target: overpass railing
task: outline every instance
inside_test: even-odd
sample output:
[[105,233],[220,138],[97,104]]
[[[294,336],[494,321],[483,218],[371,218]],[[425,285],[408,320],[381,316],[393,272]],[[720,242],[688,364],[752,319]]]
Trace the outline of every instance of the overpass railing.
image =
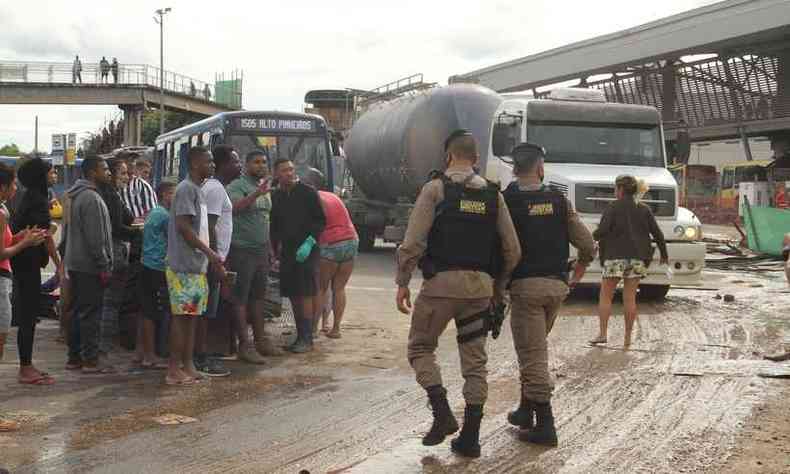
[[[119,63],[116,76],[111,69],[106,69],[106,76],[102,76],[100,63],[83,61],[79,75],[72,62],[29,62],[0,61],[0,83],[14,82],[54,84],[73,84],[80,87],[136,86],[160,87],[160,68],[143,64],[129,64]],[[234,106],[226,96],[240,95],[241,91],[235,91],[231,94],[223,94],[218,98],[214,85],[185,75],[164,70],[164,88],[166,92],[191,96],[199,99],[230,106]]]

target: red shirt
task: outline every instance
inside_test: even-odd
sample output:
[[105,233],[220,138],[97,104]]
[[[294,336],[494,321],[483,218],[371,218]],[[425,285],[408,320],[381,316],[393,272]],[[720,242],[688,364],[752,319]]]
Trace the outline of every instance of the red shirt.
[[350,217],[349,213],[341,199],[332,193],[323,191],[319,191],[319,195],[321,203],[326,219],[326,225],[319,239],[319,245],[326,245],[348,240],[358,239],[358,236]]

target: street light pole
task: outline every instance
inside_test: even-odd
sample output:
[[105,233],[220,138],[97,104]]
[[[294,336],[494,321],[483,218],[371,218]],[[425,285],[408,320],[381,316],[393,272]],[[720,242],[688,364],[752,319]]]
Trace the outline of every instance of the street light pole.
[[154,12],[158,15],[158,18],[154,17],[155,21],[159,24],[160,28],[160,116],[159,120],[160,124],[160,135],[164,133],[164,64],[163,41],[163,25],[164,15],[170,12],[171,8],[168,7],[163,9],[158,9]]

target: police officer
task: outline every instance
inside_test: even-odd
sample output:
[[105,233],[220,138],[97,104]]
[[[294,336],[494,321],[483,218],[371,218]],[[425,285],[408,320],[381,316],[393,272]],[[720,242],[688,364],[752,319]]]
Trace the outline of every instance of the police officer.
[[[417,382],[426,389],[433,414],[433,424],[422,440],[425,446],[439,445],[449,435],[458,431],[458,424],[450,409],[435,354],[439,338],[450,321],[455,321],[464,384],[463,393],[466,403],[463,429],[459,437],[452,441],[452,450],[463,456],[480,457],[479,430],[487,394],[485,345],[487,329],[484,318],[493,298],[500,301],[510,273],[520,258],[520,246],[507,208],[496,184],[490,183],[472,170],[479,157],[477,144],[471,133],[465,130],[456,130],[445,141],[447,168],[444,174],[436,174],[422,189],[411,213],[404,241],[397,251],[397,306],[402,313],[409,314],[411,307],[409,284],[412,271],[419,265],[423,271],[424,281],[414,305],[408,343],[408,359],[416,374]],[[496,289],[492,276],[495,266],[499,266]],[[494,265],[497,255],[501,255],[501,265]]]
[[[581,221],[570,203],[563,194],[543,184],[545,151],[542,147],[529,143],[523,143],[514,148],[512,153],[514,172],[517,178],[503,193],[515,226],[523,252],[522,257],[512,274],[510,293],[512,305],[511,316],[511,330],[520,368],[521,390],[521,405],[508,416],[509,423],[523,428],[518,437],[524,441],[553,446],[558,444],[550,400],[553,389],[548,370],[547,338],[560,308],[569,291],[584,275],[586,267],[593,261],[595,249],[591,233]],[[569,243],[579,251],[572,279],[568,282],[569,256]]]

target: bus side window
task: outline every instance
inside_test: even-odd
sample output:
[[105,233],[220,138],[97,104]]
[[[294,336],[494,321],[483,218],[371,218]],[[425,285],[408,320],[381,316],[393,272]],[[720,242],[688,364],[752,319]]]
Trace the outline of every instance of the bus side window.
[[166,162],[166,144],[160,149],[156,150],[157,157],[154,163],[153,176],[153,180],[154,184],[158,185],[165,173],[164,173]]
[[189,142],[185,142],[180,145],[178,155],[178,164],[174,163],[177,176],[179,181],[185,177],[186,177],[188,171],[187,168],[187,163],[186,156],[189,150]]
[[722,189],[731,189],[733,186],[734,169],[724,169],[722,176]]
[[210,142],[210,148],[213,150],[214,147],[218,145],[223,143],[222,136],[221,134],[216,133],[212,135],[211,134],[209,144]]
[[[177,158],[175,152],[175,143],[168,144],[169,148],[168,156],[169,160],[168,177],[172,177],[176,174],[175,171],[177,168]],[[175,168],[174,166],[175,163]]]

